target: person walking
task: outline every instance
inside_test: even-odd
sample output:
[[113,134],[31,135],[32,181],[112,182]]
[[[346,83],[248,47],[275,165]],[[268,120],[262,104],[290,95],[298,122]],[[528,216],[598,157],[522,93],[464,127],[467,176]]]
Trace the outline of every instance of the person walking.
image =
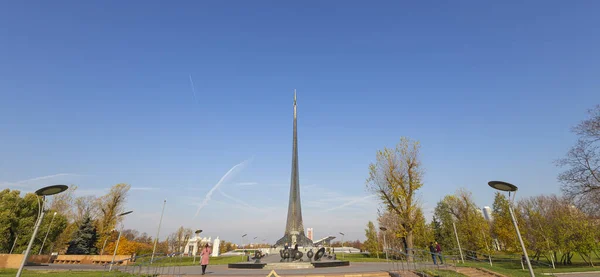
[[435,243],[436,245],[436,252],[438,256],[439,261],[440,259],[440,264],[443,264],[442,251],[441,245],[436,241]]
[[436,248],[434,246],[433,242],[430,242],[429,248],[430,254],[431,254],[434,265],[437,265],[436,260],[436,256],[437,256],[436,252]]
[[201,255],[202,276],[203,275],[205,275],[205,273],[207,266],[209,263],[209,257],[211,253],[212,255],[212,251],[210,248],[208,242],[202,250]]

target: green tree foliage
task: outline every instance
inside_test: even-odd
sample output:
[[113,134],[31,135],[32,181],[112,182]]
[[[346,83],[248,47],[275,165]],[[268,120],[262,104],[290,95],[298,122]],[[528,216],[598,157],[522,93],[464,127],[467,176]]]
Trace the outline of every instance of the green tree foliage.
[[473,200],[470,192],[464,189],[460,189],[453,195],[447,195],[439,202],[435,210],[436,219],[440,219],[440,226],[437,231],[440,237],[438,241],[441,245],[447,249],[454,248],[458,248],[455,239],[453,223],[456,224],[456,228],[461,245],[464,250],[483,252],[488,251],[486,232],[488,232],[489,228],[482,215],[480,209],[478,209]]
[[56,244],[58,238],[64,231],[68,224],[68,221],[66,216],[57,212],[54,217],[54,212],[51,210],[45,213],[46,214],[39,228],[38,235],[37,234],[38,241],[35,245],[36,252],[32,253],[39,253],[39,247],[41,247],[40,240],[41,242],[48,233],[48,235],[44,244],[44,248],[41,253],[49,254],[50,252],[55,250],[54,247]]
[[[517,253],[521,251],[521,247],[515,232],[514,224],[513,224],[509,209],[510,205],[509,201],[504,193],[496,192],[492,212],[493,222],[491,227],[493,237],[499,241],[502,250],[512,253]],[[528,229],[523,225],[522,216],[519,210],[513,209],[516,218],[522,235],[526,237]],[[529,244],[529,241],[525,242]]]
[[[404,238],[406,232],[403,228],[400,217],[396,214],[390,211],[385,211],[384,213],[380,213],[378,218],[379,226],[382,226],[388,229],[384,232],[380,232],[379,237],[380,244],[383,244],[383,236],[386,236],[386,242],[389,248],[405,251],[407,247]],[[429,243],[434,239],[433,234],[433,230],[429,224],[427,224],[421,209],[417,208],[415,211],[415,222],[414,227],[413,248],[426,249]]]
[[415,215],[416,221],[415,219],[415,224],[414,231],[415,229],[414,242],[414,248],[427,249],[430,242],[434,241],[434,233],[431,225],[426,223],[426,221],[421,208],[416,210]]
[[69,246],[67,250],[67,254],[97,254],[97,249],[95,245],[97,241],[97,236],[96,229],[90,216],[88,214],[81,223],[78,230],[75,234],[74,238],[69,244]]
[[416,227],[419,208],[417,202],[417,190],[423,186],[422,182],[424,173],[421,165],[419,153],[420,149],[419,142],[403,137],[394,149],[385,148],[377,153],[375,163],[370,164],[369,169],[369,177],[367,180],[367,188],[378,195],[380,199],[387,209],[396,214],[399,218],[399,222],[402,227],[403,234],[400,234],[403,241],[407,248],[413,248],[415,227]]
[[[32,235],[35,224],[37,220],[39,210],[38,199],[37,195],[31,193],[27,194],[23,197],[20,196],[20,191],[5,189],[0,192],[0,252],[5,253],[9,253],[14,243],[14,248],[13,253],[21,253],[25,250]],[[58,212],[51,227],[50,224],[54,210],[48,210],[41,224],[32,249],[32,253],[38,253],[45,235],[48,233],[48,237],[44,246],[45,249],[49,249],[66,224],[66,217]]]
[[366,250],[370,253],[376,253],[378,254],[381,249],[378,239],[377,231],[372,221],[369,221],[365,230],[366,241],[364,242],[364,246]]
[[532,258],[537,259],[544,257],[550,262],[550,254],[554,260],[564,264],[571,264],[571,259],[574,253],[578,253],[587,264],[593,267],[593,253],[597,249],[598,229],[600,225],[591,217],[577,208],[568,198],[554,195],[548,196],[536,196],[521,200],[518,205],[519,214],[523,214],[520,224],[527,233],[523,236],[527,242],[528,249],[534,253]]

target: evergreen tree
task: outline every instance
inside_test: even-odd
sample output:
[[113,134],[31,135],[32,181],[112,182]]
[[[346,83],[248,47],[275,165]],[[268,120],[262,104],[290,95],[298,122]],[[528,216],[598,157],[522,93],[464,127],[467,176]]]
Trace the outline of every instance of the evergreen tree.
[[86,214],[79,228],[75,233],[74,237],[71,241],[67,250],[67,254],[96,254],[98,249],[94,246],[97,240],[97,234],[96,229],[91,218],[89,214]]
[[367,239],[364,243],[364,246],[368,252],[372,254],[376,252],[378,256],[379,250],[379,245],[377,237],[377,232],[373,223],[373,222],[369,221],[367,225],[367,229],[365,229],[365,234]]

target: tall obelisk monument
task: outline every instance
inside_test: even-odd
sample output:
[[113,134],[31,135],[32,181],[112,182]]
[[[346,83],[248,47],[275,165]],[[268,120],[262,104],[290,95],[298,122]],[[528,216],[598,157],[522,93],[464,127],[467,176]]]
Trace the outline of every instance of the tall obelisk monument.
[[296,92],[294,89],[293,137],[292,164],[290,189],[288,211],[286,229],[283,237],[277,241],[276,245],[281,246],[286,243],[291,246],[297,244],[300,246],[312,246],[312,241],[305,236],[302,217],[300,194],[299,169],[298,168],[298,154],[297,131],[297,111]]

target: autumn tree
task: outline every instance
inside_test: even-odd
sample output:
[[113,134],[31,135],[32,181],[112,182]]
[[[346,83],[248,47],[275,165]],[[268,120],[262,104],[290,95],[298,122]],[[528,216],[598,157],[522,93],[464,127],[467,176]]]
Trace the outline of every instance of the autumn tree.
[[97,247],[101,248],[104,240],[117,225],[119,218],[116,216],[123,211],[126,200],[127,194],[131,186],[127,184],[117,184],[112,187],[109,193],[97,199],[96,203],[98,214],[97,227],[100,239],[98,241]]
[[593,109],[589,110],[589,118],[583,121],[573,128],[573,132],[578,135],[578,142],[568,152],[566,157],[557,161],[557,165],[567,169],[558,176],[558,180],[563,184],[562,189],[566,196],[570,197],[581,210],[600,218],[600,153],[599,149],[600,143],[600,104]]
[[75,198],[73,202],[74,206],[73,217],[75,222],[82,222],[85,216],[90,216],[94,220],[96,220],[98,215],[97,208],[98,204],[96,197],[91,195],[87,196],[83,196]]
[[172,252],[181,253],[187,251],[184,248],[188,241],[191,237],[193,233],[192,229],[183,227],[184,226],[180,226],[176,231],[170,234],[167,238],[169,245],[169,250]]
[[[505,251],[514,253],[521,251],[521,247],[515,235],[515,230],[510,213],[510,203],[508,198],[502,193],[496,192],[492,209],[492,215],[493,219],[492,228],[492,235],[499,241],[501,248]],[[526,231],[522,225],[518,225],[522,233]],[[514,211],[517,218],[521,215],[518,211]],[[517,222],[522,223],[518,219]]]
[[524,238],[527,242],[528,248],[534,251],[533,259],[538,259],[542,256],[547,258],[548,262],[553,260],[559,263],[567,265],[572,263],[571,259],[575,254],[579,254],[588,265],[593,266],[592,256],[597,246],[597,230],[600,226],[594,219],[574,206],[568,197],[561,197],[554,195],[547,196],[541,195],[520,200],[518,206],[519,214],[523,214],[518,224],[526,231]]
[[231,251],[235,249],[232,243],[228,241],[224,241],[224,239],[219,246],[219,253],[225,253]]
[[[435,211],[435,216],[441,220],[441,230],[437,231],[447,234],[452,234],[450,238],[456,237],[453,233],[455,224],[459,240],[463,249],[468,252],[488,251],[486,232],[490,230],[481,212],[474,203],[471,193],[464,189],[460,189],[453,195],[446,195],[438,204]],[[442,242],[447,244],[451,241],[447,239]],[[453,246],[457,244],[452,243]]]
[[366,241],[364,243],[366,250],[367,251],[372,254],[376,252],[378,259],[379,257],[379,253],[380,247],[377,234],[377,231],[373,222],[369,221],[365,230]]
[[369,169],[369,177],[367,180],[367,188],[378,195],[386,209],[396,214],[403,231],[402,239],[406,248],[413,248],[414,240],[414,234],[417,218],[417,210],[419,209],[417,195],[417,190],[423,186],[422,180],[424,174],[421,164],[419,154],[420,146],[419,142],[403,137],[394,149],[385,148],[377,152],[375,163],[370,164]]
[[57,212],[67,217],[68,220],[74,220],[73,215],[73,195],[75,191],[79,188],[75,185],[71,185],[67,190],[61,193],[52,196],[51,201],[49,205],[49,209]]

